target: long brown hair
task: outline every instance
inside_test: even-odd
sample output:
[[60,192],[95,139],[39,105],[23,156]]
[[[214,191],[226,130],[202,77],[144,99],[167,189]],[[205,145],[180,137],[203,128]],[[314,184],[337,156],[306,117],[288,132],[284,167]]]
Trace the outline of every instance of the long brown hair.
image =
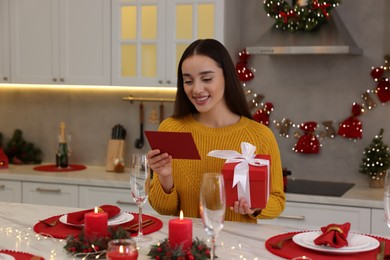
[[246,100],[243,88],[232,60],[228,51],[219,41],[212,39],[199,39],[190,44],[183,53],[178,65],[178,73],[176,98],[174,106],[173,117],[177,118],[185,116],[189,114],[198,113],[195,107],[188,98],[184,90],[184,86],[182,70],[182,63],[189,57],[196,55],[201,55],[206,56],[214,60],[221,69],[222,69],[225,81],[225,85],[224,98],[229,109],[235,114],[252,118],[252,116]]

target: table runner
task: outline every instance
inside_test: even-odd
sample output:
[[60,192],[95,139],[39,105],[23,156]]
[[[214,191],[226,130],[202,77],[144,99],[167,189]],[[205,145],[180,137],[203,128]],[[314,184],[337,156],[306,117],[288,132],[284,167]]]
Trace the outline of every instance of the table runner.
[[12,256],[17,260],[44,260],[44,258],[39,256],[34,255],[29,253],[15,251],[9,250],[0,250],[0,253],[3,253]]
[[[368,260],[376,260],[376,256],[380,249],[379,247],[370,251],[357,253],[345,254],[338,254],[326,253],[305,248],[300,246],[291,240],[284,241],[283,248],[279,249],[274,248],[270,245],[279,241],[284,238],[288,237],[295,234],[306,232],[307,231],[301,231],[299,232],[291,232],[278,235],[272,237],[267,240],[265,244],[267,250],[276,255],[283,258],[288,259],[299,256],[305,256],[317,260],[330,260],[339,259],[342,257],[343,260],[359,260],[363,259]],[[380,242],[383,241],[390,242],[390,240],[385,238],[369,235],[370,236],[376,239]],[[390,249],[388,246],[385,251],[386,255],[390,253]]]
[[80,171],[86,169],[86,166],[83,165],[71,164],[66,168],[60,168],[53,164],[49,164],[51,165],[42,165],[34,167],[33,169],[37,171],[56,172],[63,172],[76,171]]
[[[54,227],[50,227],[40,222],[36,223],[34,226],[34,230],[35,232],[46,236],[50,236],[54,238],[62,239],[66,239],[68,236],[72,236],[77,237],[82,229],[83,228],[71,226],[58,221]],[[154,223],[150,225],[143,228],[142,230],[144,235],[152,233],[157,231],[161,229],[163,225],[162,221],[155,217],[148,215],[143,214],[142,216],[143,222],[149,219],[153,220]],[[128,222],[118,225],[121,227],[125,228],[131,225],[138,223],[138,213],[131,213],[134,217],[134,219]],[[56,215],[58,216],[53,216],[44,220],[47,222],[52,222],[60,218],[63,215]],[[136,236],[138,233],[132,233],[131,236]]]

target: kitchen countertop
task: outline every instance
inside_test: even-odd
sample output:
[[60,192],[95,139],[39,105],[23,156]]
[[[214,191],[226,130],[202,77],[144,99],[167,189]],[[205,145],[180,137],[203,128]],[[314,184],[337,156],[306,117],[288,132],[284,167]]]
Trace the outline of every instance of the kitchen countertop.
[[[105,167],[97,166],[87,166],[86,170],[63,172],[51,172],[37,171],[33,169],[36,165],[10,165],[8,169],[0,169],[0,180],[21,181],[25,181],[64,184],[94,186],[116,188],[128,188],[129,175],[129,171],[127,168],[124,173],[106,172]],[[355,185],[343,195],[341,197],[319,196],[299,194],[286,193],[287,201],[317,204],[324,204],[346,206],[351,206],[373,208],[383,209],[383,189],[377,188],[370,188],[367,181],[367,185]]]

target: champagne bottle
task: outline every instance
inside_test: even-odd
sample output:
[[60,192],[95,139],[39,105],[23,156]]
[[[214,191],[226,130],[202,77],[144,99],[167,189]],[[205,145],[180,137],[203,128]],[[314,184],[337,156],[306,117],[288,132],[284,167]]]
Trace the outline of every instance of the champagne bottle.
[[68,166],[68,149],[65,136],[65,124],[66,123],[62,122],[60,124],[60,133],[58,137],[58,146],[56,156],[56,166],[60,168],[67,168]]

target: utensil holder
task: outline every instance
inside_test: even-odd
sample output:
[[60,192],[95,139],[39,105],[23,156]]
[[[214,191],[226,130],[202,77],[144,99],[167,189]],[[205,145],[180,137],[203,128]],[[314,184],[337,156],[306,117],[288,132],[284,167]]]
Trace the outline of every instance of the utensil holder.
[[121,171],[117,169],[124,169],[124,164],[123,167],[116,167],[118,162],[123,163],[124,158],[125,144],[125,140],[119,139],[110,139],[108,142],[107,156],[106,161],[106,171],[111,172],[115,171],[116,172],[123,172],[123,170]]

